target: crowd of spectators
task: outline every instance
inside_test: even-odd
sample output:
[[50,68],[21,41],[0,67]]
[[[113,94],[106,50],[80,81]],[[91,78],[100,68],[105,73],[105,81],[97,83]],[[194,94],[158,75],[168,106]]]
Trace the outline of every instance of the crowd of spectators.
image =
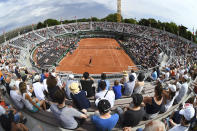
[[[95,81],[88,72],[84,72],[83,76],[80,80],[75,78],[74,75],[70,74],[68,80],[64,80],[54,71],[43,70],[41,74],[30,71],[26,68],[15,65],[14,69],[11,65],[16,64],[8,58],[2,56],[2,67],[1,71],[2,77],[2,84],[6,86],[6,90],[16,107],[20,109],[26,108],[30,112],[38,112],[42,110],[53,113],[55,118],[57,119],[61,127],[68,129],[76,129],[82,125],[89,117],[96,130],[112,130],[115,126],[119,125],[118,127],[124,130],[131,130],[142,121],[154,118],[158,116],[161,113],[169,111],[172,106],[178,104],[186,97],[189,90],[190,73],[197,69],[194,63],[190,65],[187,63],[183,64],[181,63],[171,63],[162,69],[152,71],[155,72],[157,77],[151,81],[153,81],[151,86],[155,86],[154,89],[153,96],[143,96],[143,90],[147,86],[143,83],[147,83],[144,73],[136,74],[133,70],[129,73],[124,73],[123,79],[114,81],[114,87],[110,86],[109,81],[104,73],[101,74],[101,78],[96,85]],[[196,102],[189,99],[187,102],[183,103],[183,107],[180,107],[176,110],[168,117],[162,121],[152,121],[146,125],[144,129],[139,128],[138,131],[147,130],[156,131],[156,128],[161,128],[163,131],[167,130],[174,131],[184,131],[190,128],[196,128],[191,126],[196,120],[195,112]],[[2,121],[5,116],[10,118],[10,128],[14,128],[16,126],[21,130],[28,130],[25,125],[26,118],[19,112],[7,103],[5,104],[1,103],[2,113],[0,117]],[[131,97],[132,100],[129,106],[121,107],[117,107],[115,103],[118,99],[125,99],[122,97]],[[88,113],[89,108],[94,108],[94,106],[99,110],[95,110],[94,115],[90,116]],[[5,129],[9,127],[1,121],[2,127]],[[90,104],[93,98],[95,101],[95,105]],[[72,104],[67,105],[68,101],[72,101]],[[13,110],[11,117],[10,110]],[[158,123],[158,125],[153,125],[153,123]],[[2,90],[1,93],[5,93]]]
[[137,65],[141,65],[142,67],[146,69],[157,66],[159,63],[159,54],[163,51],[160,49],[160,45],[155,41],[150,40],[150,39],[138,37],[133,36],[131,37],[130,37],[128,41],[124,42],[122,42],[122,45],[126,48],[127,52],[136,63]]
[[[122,128],[125,131],[132,131],[142,121],[158,117],[161,113],[168,112],[175,105],[180,104],[179,108],[175,109],[172,114],[161,121],[157,120],[153,120],[147,123],[144,129],[138,127],[137,131],[159,131],[179,131],[196,130],[197,125],[196,114],[197,72],[197,68],[196,64],[193,60],[193,56],[189,59],[181,60],[177,60],[168,64],[163,68],[157,68],[152,70],[152,74],[146,78],[147,73],[124,72],[123,78],[114,80],[114,86],[111,87],[109,79],[107,79],[106,74],[102,73],[101,78],[97,83],[88,72],[84,72],[82,78],[76,79],[74,75],[70,74],[68,79],[64,80],[53,70],[42,70],[42,73],[37,72],[33,72],[26,67],[22,67],[16,62],[19,58],[20,50],[7,45],[1,46],[0,61],[1,70],[0,71],[1,89],[0,94],[1,98],[0,105],[0,122],[4,130],[10,131],[15,129],[23,131],[29,130],[25,125],[26,119],[21,112],[16,109],[26,109],[31,113],[37,113],[41,111],[51,112],[57,120],[60,126],[64,128],[73,130],[78,128],[90,119],[96,130],[101,131],[111,130],[116,127]],[[129,50],[131,55],[135,58],[137,62],[145,68],[155,67],[158,63],[158,56],[161,52],[157,39],[141,38],[131,36],[128,42],[121,43]],[[48,64],[55,59],[59,58],[68,48],[75,49],[74,43],[78,39],[75,37],[67,37],[61,36],[56,38],[51,37],[39,46],[37,56],[37,64],[41,67]],[[185,53],[184,48],[188,48],[187,53],[191,55],[194,53],[187,44],[180,43],[179,39],[169,38],[162,34],[160,39],[170,40],[169,48],[174,48],[176,56]],[[108,23],[93,23],[93,28],[101,27],[107,29],[126,30],[127,27],[122,24]],[[126,97],[132,99],[131,103],[122,107],[117,107],[115,102]],[[148,82],[151,86],[153,95],[143,96]],[[6,92],[13,102],[14,106],[4,100],[3,96]],[[190,99],[185,102],[182,101],[192,93],[196,93]],[[194,80],[194,92],[190,91],[190,83]],[[92,115],[88,114],[89,109],[94,109],[95,113]],[[88,26],[80,26],[79,28],[84,29],[89,28]],[[158,37],[152,31],[151,37]],[[137,30],[142,33],[144,31],[134,28]],[[56,30],[62,31],[56,27]],[[32,35],[28,36],[32,37],[37,38]],[[179,43],[181,45],[175,46]],[[66,103],[73,102],[70,104]]]
[[50,65],[55,64],[58,59],[69,49],[70,52],[73,52],[76,48],[75,41],[76,43],[77,39],[76,37],[67,37],[61,36],[59,37],[52,38],[54,37],[52,37],[48,39],[42,43],[40,45],[37,50],[36,58],[37,60],[36,65],[42,68],[46,65]]

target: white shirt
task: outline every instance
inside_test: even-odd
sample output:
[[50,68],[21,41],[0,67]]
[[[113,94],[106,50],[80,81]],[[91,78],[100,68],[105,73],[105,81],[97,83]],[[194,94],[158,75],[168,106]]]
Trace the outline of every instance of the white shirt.
[[133,80],[136,81],[137,79],[137,77],[136,73],[131,73],[131,75],[133,75],[135,79]]
[[165,80],[168,80],[170,76],[170,74],[171,73],[167,72],[165,74]]
[[188,127],[181,126],[180,124],[178,125],[177,125],[170,129],[169,131],[188,131]]
[[[103,90],[105,91],[101,91],[98,93],[96,93],[95,98],[98,99],[99,98],[108,100],[110,103],[112,108],[114,106],[115,96],[114,92],[111,90],[109,90],[106,96],[105,95],[107,91],[108,90]],[[96,106],[98,105],[98,102],[95,102]],[[105,96],[105,98],[103,97]]]
[[44,90],[44,85],[39,82],[37,82],[33,84],[34,94],[35,92],[36,97],[40,100],[44,100],[45,98],[45,96],[43,92]]
[[17,88],[18,91],[19,89],[19,85],[21,81],[17,80],[15,81],[15,85]]
[[21,94],[19,94],[19,91],[13,90],[10,91],[10,96],[18,108],[22,109],[24,105],[22,101],[22,99],[23,99]]
[[182,84],[180,90],[179,88],[179,93],[177,97],[176,98],[177,102],[180,102],[182,99],[186,94],[188,90],[188,83],[186,82]]
[[43,82],[44,89],[48,92],[47,83],[46,84],[47,79],[44,79]]

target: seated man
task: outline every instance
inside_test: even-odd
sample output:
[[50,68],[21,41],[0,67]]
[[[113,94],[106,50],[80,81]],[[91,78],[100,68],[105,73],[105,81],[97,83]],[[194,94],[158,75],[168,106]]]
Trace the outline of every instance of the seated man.
[[24,105],[22,101],[23,98],[22,97],[20,94],[20,93],[19,89],[18,91],[15,85],[15,83],[13,79],[9,85],[10,89],[11,89],[10,92],[10,96],[13,101],[14,105],[19,109],[23,109],[24,107]]
[[99,84],[99,88],[102,90],[98,93],[97,92],[95,96],[96,100],[95,103],[97,107],[99,101],[102,99],[105,99],[109,101],[112,108],[114,106],[115,96],[114,92],[111,90],[106,90],[106,85],[105,81],[101,81]]
[[108,100],[104,99],[102,100],[100,100],[98,104],[98,106],[99,114],[97,115],[93,115],[91,118],[91,120],[95,126],[97,131],[109,131],[113,129],[117,123],[119,118],[118,114],[115,114],[111,115],[110,112],[111,106]]
[[124,95],[129,96],[131,96],[133,92],[135,85],[135,80],[134,82],[135,78],[133,75],[130,75],[129,77],[129,81],[124,84],[124,89],[125,87],[124,91]]
[[84,119],[88,118],[87,117],[86,115],[80,112],[74,108],[70,107],[65,105],[66,95],[65,97],[65,92],[63,90],[59,89],[54,93],[54,98],[57,100],[58,104],[52,104],[50,108],[50,109],[59,122],[62,127],[68,129],[76,129],[80,123],[77,122],[75,118]]
[[150,78],[155,81],[155,79],[156,81],[158,77],[156,69],[154,69],[152,73]]

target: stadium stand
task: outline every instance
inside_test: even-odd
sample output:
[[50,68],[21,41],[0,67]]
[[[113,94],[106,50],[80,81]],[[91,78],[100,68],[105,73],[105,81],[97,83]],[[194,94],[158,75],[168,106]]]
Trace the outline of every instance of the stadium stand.
[[[86,22],[76,24],[60,25],[30,32],[11,40],[7,45],[5,44],[0,47],[1,65],[0,77],[1,79],[1,95],[0,111],[1,124],[4,129],[15,128],[22,130],[28,130],[25,124],[26,118],[21,114],[25,113],[34,118],[50,125],[67,129],[84,130],[117,130],[136,129],[141,130],[152,126],[152,123],[161,123],[156,125],[166,129],[163,130],[192,130],[195,128],[196,116],[195,112],[196,106],[196,77],[197,73],[196,58],[197,48],[189,42],[183,39],[163,31],[143,26],[120,23],[102,22]],[[129,35],[128,39],[118,41],[132,59],[135,61],[136,65],[141,65],[142,69],[135,72],[128,71],[115,75],[119,77],[109,75],[105,78],[98,76],[89,77],[88,72],[82,75],[69,73],[61,73],[49,68],[41,70],[37,69],[26,64],[29,59],[25,59],[21,57],[25,52],[34,54],[34,51],[28,52],[32,46],[37,50],[37,60],[34,61],[39,68],[43,68],[46,65],[52,66],[60,56],[64,55],[69,51],[74,51],[77,47],[77,41],[81,38],[75,34],[79,31],[89,31],[117,32]],[[165,59],[159,60],[159,55],[162,53],[168,56],[167,62]],[[86,91],[94,96],[87,97],[82,93]],[[143,87],[141,91],[136,93],[136,88]],[[125,95],[124,90],[129,90],[131,94]],[[85,106],[87,99],[90,103],[90,107]],[[88,111],[81,110],[84,105]],[[161,119],[165,124],[165,128],[161,122]],[[5,113],[8,109],[13,111]],[[75,97],[69,98],[68,94]],[[67,33],[73,33],[70,37]],[[115,96],[121,97],[115,100]],[[98,88],[103,89],[98,92]],[[110,103],[114,103],[112,107]],[[140,116],[136,116],[137,112]],[[126,123],[123,119],[127,119]],[[3,124],[7,121],[7,125]],[[106,88],[108,83],[109,88]],[[117,87],[111,88],[115,85]]]

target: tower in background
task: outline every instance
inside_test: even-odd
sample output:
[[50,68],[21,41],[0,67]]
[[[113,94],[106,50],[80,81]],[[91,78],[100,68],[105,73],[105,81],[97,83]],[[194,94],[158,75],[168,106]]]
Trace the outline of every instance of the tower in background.
[[121,0],[117,0],[117,22],[121,22]]

